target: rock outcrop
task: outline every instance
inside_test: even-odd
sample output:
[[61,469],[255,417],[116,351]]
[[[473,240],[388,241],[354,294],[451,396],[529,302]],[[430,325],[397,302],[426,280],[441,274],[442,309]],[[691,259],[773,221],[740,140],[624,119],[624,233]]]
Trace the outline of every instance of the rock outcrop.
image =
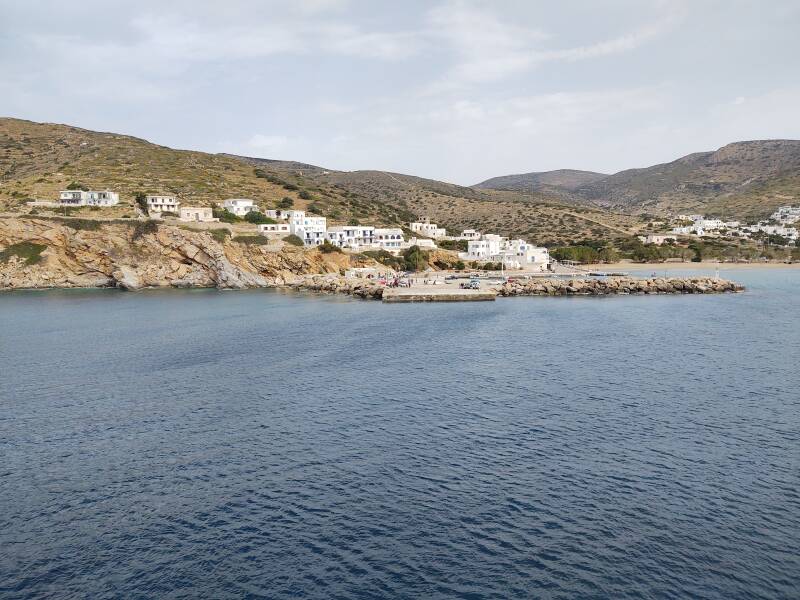
[[365,299],[382,299],[385,287],[374,281],[366,279],[347,279],[336,276],[311,276],[296,282],[291,286],[296,290],[349,295]]
[[95,287],[116,287],[131,290],[153,287],[195,287],[242,288],[278,286],[290,284],[311,273],[339,273],[352,266],[363,266],[363,260],[341,253],[322,254],[315,250],[307,250],[278,242],[270,245],[238,243],[227,237],[221,242],[206,231],[140,221],[110,222],[29,218],[0,218],[0,251],[24,241],[46,246],[37,261],[31,264],[13,255],[0,262],[0,289]]

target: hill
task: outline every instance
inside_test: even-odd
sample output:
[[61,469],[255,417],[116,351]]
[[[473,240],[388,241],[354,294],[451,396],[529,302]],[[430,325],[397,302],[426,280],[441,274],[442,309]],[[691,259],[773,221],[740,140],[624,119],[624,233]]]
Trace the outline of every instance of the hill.
[[580,187],[608,177],[607,174],[586,171],[565,169],[551,171],[509,175],[491,178],[472,187],[480,189],[490,189],[529,192],[552,190],[553,188],[568,191],[572,191]]
[[541,189],[546,185],[560,190],[564,199],[579,203],[584,202],[615,211],[661,214],[685,212],[697,212],[741,219],[766,218],[778,205],[800,203],[800,140],[763,140],[731,143],[715,151],[694,153],[671,162],[644,168],[626,170],[609,176],[595,178],[588,176],[585,182],[576,184],[576,179],[568,177],[561,181],[556,177],[545,183],[540,173],[494,178],[478,185],[482,188],[493,186],[498,189]]
[[[74,182],[94,189],[110,188],[120,192],[120,207],[103,210],[103,217],[135,217],[133,198],[137,192],[174,194],[186,205],[211,206],[228,197],[252,197],[262,208],[274,208],[283,198],[290,198],[294,206],[328,217],[332,223],[358,222],[379,225],[401,225],[426,214],[453,231],[468,227],[509,235],[525,235],[535,242],[565,243],[586,238],[601,239],[613,235],[624,235],[640,226],[639,220],[598,210],[564,205],[556,196],[477,189],[401,174],[378,171],[341,172],[303,163],[172,149],[129,136],[82,129],[65,125],[36,123],[3,117],[0,121],[0,211],[18,214],[28,212],[27,199],[56,199],[58,191]],[[76,212],[90,216],[98,214],[87,207]]]

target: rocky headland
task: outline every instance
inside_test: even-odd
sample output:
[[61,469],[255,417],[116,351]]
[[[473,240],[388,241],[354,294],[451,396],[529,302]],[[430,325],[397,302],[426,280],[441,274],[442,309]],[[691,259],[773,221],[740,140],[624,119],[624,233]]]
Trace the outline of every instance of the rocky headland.
[[134,290],[150,287],[161,288],[213,287],[227,289],[282,286],[295,282],[312,273],[341,273],[352,266],[362,266],[363,261],[357,257],[341,253],[323,254],[279,242],[265,245],[265,238],[240,242],[221,231],[214,232],[144,221],[94,221],[82,219],[0,218],[0,289],[111,287]]

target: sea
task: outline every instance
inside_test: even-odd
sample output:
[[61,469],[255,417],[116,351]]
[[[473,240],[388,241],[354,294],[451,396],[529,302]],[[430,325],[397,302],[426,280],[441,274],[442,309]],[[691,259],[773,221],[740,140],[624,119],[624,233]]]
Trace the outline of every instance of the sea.
[[[758,268],[720,272],[748,286],[741,294],[500,299],[481,303],[389,304],[331,296],[275,291],[31,291],[0,294],[0,598],[291,598],[338,599],[419,598],[633,598],[800,599],[800,268]],[[668,274],[714,274],[670,268]]]

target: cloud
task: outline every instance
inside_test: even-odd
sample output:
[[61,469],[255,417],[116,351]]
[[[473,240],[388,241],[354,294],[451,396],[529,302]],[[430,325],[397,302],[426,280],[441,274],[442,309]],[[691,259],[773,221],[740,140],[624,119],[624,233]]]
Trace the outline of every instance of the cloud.
[[461,0],[452,0],[428,12],[428,22],[433,34],[448,44],[458,60],[443,80],[428,88],[428,92],[442,92],[470,85],[492,82],[523,72],[547,62],[556,61],[579,61],[632,51],[674,27],[685,15],[678,4],[666,8],[657,23],[647,24],[620,36],[594,43],[563,49],[544,49],[543,45],[553,40],[554,36],[539,28],[501,21],[496,14]]

